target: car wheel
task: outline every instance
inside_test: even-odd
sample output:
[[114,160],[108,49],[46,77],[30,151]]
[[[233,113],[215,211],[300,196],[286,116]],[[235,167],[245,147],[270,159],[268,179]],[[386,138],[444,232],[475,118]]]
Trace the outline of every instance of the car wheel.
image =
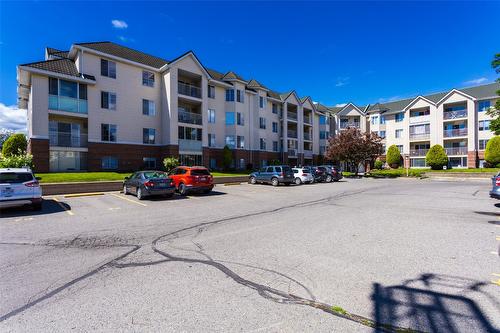
[[332,180],[331,174],[330,176],[329,174],[326,178],[326,182],[331,182]]
[[178,190],[180,194],[180,195],[184,196],[188,193],[186,193],[186,188],[185,184],[181,183],[180,182],[178,189]]
[[142,200],[144,199],[144,195],[141,188],[139,186],[136,191],[138,200]]
[[128,195],[129,193],[125,184],[123,187],[123,193],[124,195]]
[[295,179],[295,184],[297,185],[301,185],[302,182],[300,178],[298,177],[296,178]]
[[272,186],[278,186],[279,184],[279,182],[277,178],[272,178],[271,181]]
[[253,184],[252,185],[256,184],[256,178],[252,176],[251,178],[250,176],[249,183],[249,184]]
[[42,203],[37,203],[32,205],[32,209],[35,211],[39,211],[42,210]]

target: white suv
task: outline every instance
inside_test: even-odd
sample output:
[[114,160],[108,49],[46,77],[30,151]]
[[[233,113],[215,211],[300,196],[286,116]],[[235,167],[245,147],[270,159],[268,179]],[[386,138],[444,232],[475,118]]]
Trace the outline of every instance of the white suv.
[[0,168],[0,209],[9,207],[13,207],[29,205],[35,210],[40,210],[42,207],[42,191],[37,180],[30,169],[24,168]]
[[314,177],[310,168],[306,167],[300,168],[301,167],[297,167],[292,169],[294,174],[295,180],[295,184],[299,185],[303,183],[313,183],[314,181]]

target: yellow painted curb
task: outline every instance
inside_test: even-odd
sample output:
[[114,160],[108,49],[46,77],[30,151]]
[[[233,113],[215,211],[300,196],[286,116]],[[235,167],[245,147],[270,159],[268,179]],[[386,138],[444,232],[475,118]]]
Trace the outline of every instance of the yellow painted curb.
[[104,195],[104,192],[91,192],[89,193],[80,193],[64,195],[64,198],[71,198],[76,197],[91,196]]
[[229,183],[224,183],[224,186],[240,185],[243,183],[241,182],[233,182]]

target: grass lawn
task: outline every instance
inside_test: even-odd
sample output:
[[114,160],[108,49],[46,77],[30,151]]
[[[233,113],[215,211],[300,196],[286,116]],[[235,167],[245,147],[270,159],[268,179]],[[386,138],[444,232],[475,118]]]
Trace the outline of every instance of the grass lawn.
[[[43,183],[75,182],[85,182],[104,181],[108,181],[123,180],[127,176],[131,175],[130,171],[125,173],[121,172],[71,172],[69,173],[37,173],[36,176],[41,178],[40,182]],[[215,177],[232,176],[248,176],[248,173],[226,173],[214,172],[211,174]]]
[[[422,177],[426,173],[435,173],[433,172],[442,173],[486,173],[495,174],[499,172],[500,168],[484,168],[466,169],[468,168],[459,169],[459,168],[443,170],[434,170],[422,168],[423,169],[414,169],[410,168],[408,171],[409,173],[409,177]],[[387,178],[406,177],[406,168],[398,168],[400,169],[372,170],[364,176],[366,177],[383,178]],[[354,176],[354,173],[348,172],[343,172],[343,175],[346,177]]]

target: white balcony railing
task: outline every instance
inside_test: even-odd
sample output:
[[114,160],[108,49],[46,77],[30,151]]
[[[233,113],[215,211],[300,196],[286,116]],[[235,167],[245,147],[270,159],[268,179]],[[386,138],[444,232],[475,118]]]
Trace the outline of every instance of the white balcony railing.
[[52,110],[70,112],[84,114],[88,114],[88,107],[87,100],[73,98],[69,97],[54,95],[49,95],[49,110]]
[[411,149],[410,152],[410,156],[426,156],[426,155],[429,150],[430,149]]
[[467,147],[453,147],[447,148],[445,147],[446,154],[449,156],[458,155],[467,155]]
[[61,147],[75,147],[79,148],[83,147],[87,147],[88,139],[87,134],[83,134],[66,132],[51,131],[49,134],[49,142],[50,146]]
[[458,129],[445,129],[443,133],[444,133],[444,137],[448,138],[451,137],[455,137],[466,136],[468,132],[468,129],[466,128],[462,128]]
[[180,82],[178,82],[178,93],[180,94],[198,98],[201,98],[201,88],[193,85]]
[[343,129],[354,127],[352,128],[358,128],[360,127],[360,123],[358,122],[340,122],[340,128]]
[[466,118],[468,114],[466,108],[465,110],[449,111],[447,111],[443,112],[443,119],[446,120],[450,120],[457,119]]
[[410,124],[421,123],[426,123],[430,122],[430,115],[426,115],[422,116],[417,116],[411,117],[409,118],[409,122]]
[[427,133],[410,133],[410,140],[425,140],[430,138],[430,132],[425,132]]

